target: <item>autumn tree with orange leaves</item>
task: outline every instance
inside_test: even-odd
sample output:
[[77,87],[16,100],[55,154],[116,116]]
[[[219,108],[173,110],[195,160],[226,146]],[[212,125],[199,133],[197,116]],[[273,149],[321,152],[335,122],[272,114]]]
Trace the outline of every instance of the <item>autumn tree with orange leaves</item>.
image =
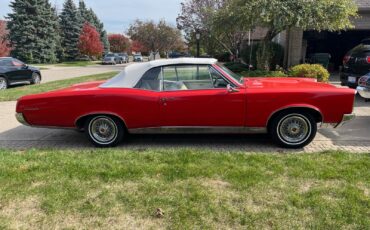
[[0,57],[10,56],[9,55],[11,50],[7,36],[8,34],[8,32],[6,28],[6,22],[1,20],[0,21]]
[[90,24],[86,22],[83,27],[80,35],[78,47],[80,54],[89,56],[90,57],[99,57],[103,54],[104,47],[101,41],[100,36],[95,27],[94,27]]

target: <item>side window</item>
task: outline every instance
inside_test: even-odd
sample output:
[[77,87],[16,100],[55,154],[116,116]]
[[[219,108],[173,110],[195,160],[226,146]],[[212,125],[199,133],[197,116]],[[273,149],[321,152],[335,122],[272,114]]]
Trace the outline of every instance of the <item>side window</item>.
[[208,65],[180,65],[178,66],[173,66],[163,67],[163,89],[166,91],[186,90],[209,89],[214,88],[212,81],[211,76]]
[[12,61],[10,59],[6,59],[4,60],[0,60],[0,66],[5,66],[10,67],[8,66],[13,66]]
[[161,68],[159,67],[151,69],[145,73],[141,79],[137,84],[135,87],[136,88],[145,89],[147,90],[160,91],[161,73]]
[[227,82],[223,76],[216,70],[212,67],[210,67],[210,71],[213,84],[215,88],[227,88],[227,85],[230,83],[228,82]]
[[16,59],[13,59],[12,61],[12,65],[18,67],[20,67],[24,65],[24,63]]

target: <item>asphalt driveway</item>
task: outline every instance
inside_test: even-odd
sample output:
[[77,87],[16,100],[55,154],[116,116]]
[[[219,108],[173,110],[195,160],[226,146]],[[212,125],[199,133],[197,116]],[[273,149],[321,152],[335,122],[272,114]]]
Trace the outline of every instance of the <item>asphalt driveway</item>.
[[[130,136],[125,143],[120,146],[120,148],[129,148],[140,149],[161,147],[168,148],[190,147],[199,148],[209,148],[231,150],[239,150],[249,152],[284,152],[288,150],[275,147],[266,135],[163,135],[138,135],[134,136]],[[92,147],[83,134],[72,130],[63,130],[32,128],[20,125],[16,120],[14,116],[15,106],[16,102],[2,102],[0,105],[1,110],[0,119],[0,148],[28,149],[33,148],[81,148]],[[370,103],[365,103],[359,96],[356,101],[355,113],[359,116],[353,121],[338,129],[321,129],[312,144],[298,151],[302,152],[313,152],[329,150],[343,150],[357,152],[370,152]]]

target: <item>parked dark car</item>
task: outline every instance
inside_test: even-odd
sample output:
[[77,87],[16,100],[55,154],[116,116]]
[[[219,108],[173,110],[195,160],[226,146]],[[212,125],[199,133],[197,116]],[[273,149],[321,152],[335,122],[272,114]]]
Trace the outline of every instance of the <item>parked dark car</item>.
[[127,53],[119,53],[118,55],[122,60],[123,63],[129,63],[129,57]]
[[102,63],[103,65],[106,64],[116,65],[117,64],[122,64],[123,62],[122,58],[117,55],[119,54],[112,53],[111,54],[107,54],[103,59]]
[[9,57],[5,58],[0,58],[0,89],[7,89],[9,86],[23,84],[39,84],[41,81],[41,73],[39,69],[34,67],[29,66],[21,61],[14,58]]
[[177,58],[186,57],[190,57],[192,56],[188,53],[180,52],[172,51],[174,52],[169,53],[169,58]]
[[348,86],[352,88],[356,88],[358,84],[359,79],[363,76],[370,72],[370,38],[364,40],[357,46],[347,53],[343,61],[343,68],[340,74],[340,78],[342,86]]

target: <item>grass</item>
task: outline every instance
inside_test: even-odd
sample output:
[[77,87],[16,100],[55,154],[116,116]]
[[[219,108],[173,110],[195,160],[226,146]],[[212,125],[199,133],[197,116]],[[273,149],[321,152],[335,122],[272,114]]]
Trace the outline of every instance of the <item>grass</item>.
[[49,91],[63,88],[79,83],[93,81],[105,80],[109,79],[119,72],[110,72],[101,74],[85,76],[64,80],[49,82],[44,84],[36,85],[28,85],[20,87],[9,88],[9,89],[0,91],[0,101],[13,101],[25,95],[34,94],[45,92]]
[[[313,154],[251,154],[240,152],[217,152],[199,149],[154,150],[144,149],[130,150],[114,149],[92,150],[32,150],[22,151],[0,150],[0,228],[43,229],[77,229],[112,228],[135,229],[279,229],[368,229],[370,225],[370,154],[359,154],[340,152],[329,152]],[[164,217],[157,218],[154,211],[159,207],[165,212]]]
[[84,67],[94,65],[96,65],[100,63],[100,61],[71,61],[69,62],[64,62],[53,64],[31,64],[32,66],[43,67],[51,66],[68,67]]

